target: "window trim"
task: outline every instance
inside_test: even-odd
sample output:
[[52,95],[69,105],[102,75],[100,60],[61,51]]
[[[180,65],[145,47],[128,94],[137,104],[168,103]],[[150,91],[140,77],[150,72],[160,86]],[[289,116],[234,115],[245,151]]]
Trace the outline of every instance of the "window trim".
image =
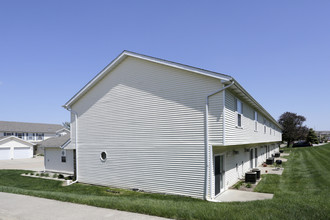
[[258,112],[256,111],[254,111],[254,131],[257,132],[258,130]]
[[[240,100],[236,98],[236,105],[235,103],[236,110],[235,108],[236,114],[236,126],[237,128],[241,128],[241,129],[243,128],[242,123],[243,125],[242,120],[243,122],[242,118],[243,119],[242,115],[243,117],[243,102]],[[239,109],[239,105],[240,107],[240,112]]]

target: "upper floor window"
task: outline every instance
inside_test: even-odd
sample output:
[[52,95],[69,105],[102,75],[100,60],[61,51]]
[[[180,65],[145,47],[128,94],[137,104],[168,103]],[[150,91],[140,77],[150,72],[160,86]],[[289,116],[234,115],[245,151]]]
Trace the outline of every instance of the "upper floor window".
[[24,133],[16,133],[16,137],[21,138],[19,139],[24,139]]
[[15,133],[5,132],[4,131],[4,136],[13,136],[14,134]]
[[255,126],[254,130],[257,131],[258,131],[258,112],[254,111],[254,115],[255,125],[253,126]]
[[237,120],[237,125],[238,127],[242,127],[242,120],[243,108],[243,104],[240,100],[236,99],[236,103],[234,104],[236,104]]
[[264,118],[264,134],[266,134],[266,120]]
[[36,133],[36,140],[43,140],[44,138],[44,134],[42,133]]
[[34,140],[34,137],[32,133],[27,133],[27,140]]

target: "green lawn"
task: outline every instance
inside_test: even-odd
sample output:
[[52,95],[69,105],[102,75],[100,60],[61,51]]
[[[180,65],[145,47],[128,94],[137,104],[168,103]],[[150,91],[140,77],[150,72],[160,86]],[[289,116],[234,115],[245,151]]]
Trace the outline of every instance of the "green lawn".
[[109,193],[109,188],[105,187],[92,186],[81,184],[76,184],[65,187],[61,187],[61,182],[20,176],[21,173],[25,173],[27,171],[11,170],[0,170],[0,191],[29,195],[102,207],[141,213],[179,219],[291,219],[330,219],[330,144],[318,147],[289,149],[291,150],[288,162],[284,164],[285,170],[282,176],[274,175],[264,175],[262,180],[255,190],[261,192],[275,193],[274,199],[270,200],[239,203],[213,203],[185,197],[134,192],[126,190],[112,189]]

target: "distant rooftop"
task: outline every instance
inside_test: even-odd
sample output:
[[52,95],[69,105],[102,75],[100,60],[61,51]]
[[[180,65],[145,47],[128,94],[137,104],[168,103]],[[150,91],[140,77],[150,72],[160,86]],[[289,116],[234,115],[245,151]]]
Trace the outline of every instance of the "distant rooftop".
[[59,124],[52,124],[36,123],[18,122],[0,121],[0,132],[35,132],[50,133],[54,133],[59,130],[63,128],[63,126]]
[[39,143],[40,146],[43,147],[47,148],[50,147],[60,147],[62,146],[70,140],[70,133],[62,136],[49,138]]

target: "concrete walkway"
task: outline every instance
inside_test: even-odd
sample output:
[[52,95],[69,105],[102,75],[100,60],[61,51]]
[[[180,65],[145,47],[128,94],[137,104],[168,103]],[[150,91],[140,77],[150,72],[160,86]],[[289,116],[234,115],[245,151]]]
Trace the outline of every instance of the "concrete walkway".
[[76,204],[34,197],[0,192],[0,220],[45,220],[43,219],[51,220],[55,220],[59,219],[64,220],[89,220],[94,219],[103,220],[103,219],[107,220],[111,219],[116,220],[161,220],[165,218],[121,211]]
[[216,198],[216,201],[221,202],[242,202],[260,200],[271,199],[273,198],[273,194],[264,193],[250,192],[237,190],[233,190],[229,189],[230,190],[227,190]]
[[39,171],[43,171],[44,169],[44,157],[42,156],[38,156],[35,158],[22,159],[4,160],[0,160],[0,169],[17,169],[26,170]]

